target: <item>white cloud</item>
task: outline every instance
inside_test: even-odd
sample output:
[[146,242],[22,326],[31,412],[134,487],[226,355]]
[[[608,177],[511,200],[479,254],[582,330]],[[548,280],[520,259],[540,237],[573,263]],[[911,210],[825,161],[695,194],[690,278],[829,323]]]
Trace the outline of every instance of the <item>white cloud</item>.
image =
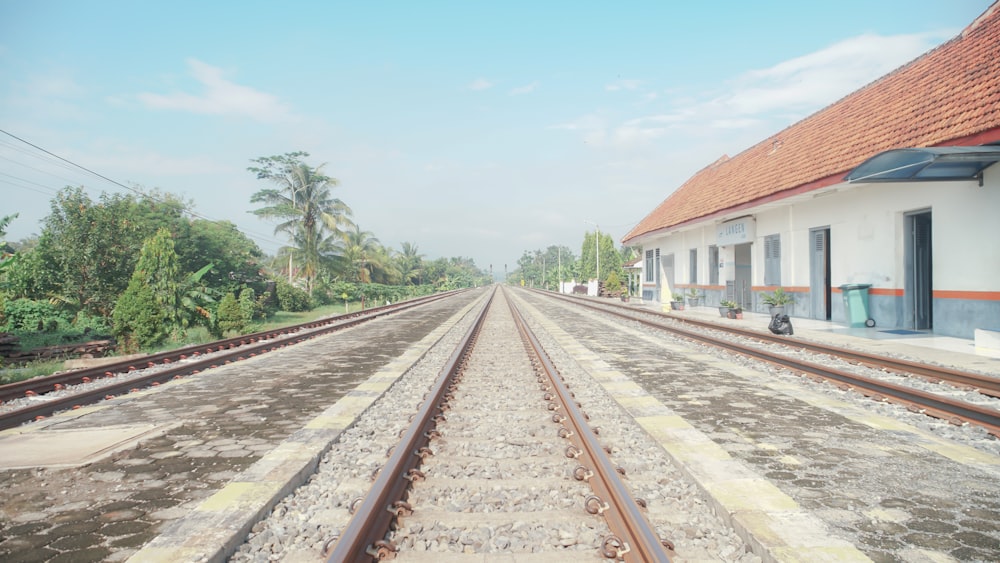
[[488,80],[484,78],[478,78],[478,79],[469,84],[468,89],[476,91],[485,90],[493,87],[495,85]]
[[514,88],[508,93],[511,95],[521,95],[530,93],[534,91],[538,87],[539,83],[536,81],[521,87]]
[[642,81],[630,79],[620,79],[605,86],[605,91],[622,91],[620,90],[632,91],[636,90],[642,85]]
[[813,53],[785,61],[766,69],[749,71],[732,82],[732,94],[715,99],[733,113],[742,115],[763,113],[776,110],[815,111],[858,89],[926,52],[939,38],[926,34],[887,36],[867,34],[844,40]]
[[624,120],[619,125],[609,124],[590,115],[551,128],[579,131],[589,145],[619,148],[632,148],[649,145],[675,131],[678,139],[705,134],[707,130],[738,131],[766,135],[769,129],[783,127],[826,106],[918,57],[947,37],[942,34],[919,34],[888,36],[865,34],[838,42],[815,52],[781,62],[768,68],[749,71],[729,80],[719,76],[721,96],[699,92],[670,92],[675,98],[657,100],[640,91],[643,82],[639,80],[619,80],[604,87],[608,91],[636,91],[646,105],[667,109],[657,113]]
[[178,92],[166,95],[150,93],[141,93],[136,97],[150,108],[184,111],[201,114],[216,115],[239,115],[265,122],[277,122],[289,120],[292,116],[289,107],[274,96],[224,79],[222,70],[195,59],[189,59],[188,64],[195,79],[204,87],[204,91],[199,95]]

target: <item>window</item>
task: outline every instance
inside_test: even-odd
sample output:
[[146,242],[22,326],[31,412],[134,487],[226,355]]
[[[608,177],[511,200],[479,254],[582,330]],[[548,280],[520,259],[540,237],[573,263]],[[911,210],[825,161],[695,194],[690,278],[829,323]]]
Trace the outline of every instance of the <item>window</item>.
[[654,274],[654,250],[647,250],[645,253],[645,265],[644,269],[645,275],[645,282],[651,282],[655,281]]
[[781,277],[780,260],[781,256],[780,235],[776,234],[764,236],[764,285],[777,286],[781,285]]
[[708,246],[708,262],[709,284],[714,286],[719,285],[719,257],[718,246],[714,245]]
[[689,250],[689,284],[697,284],[697,248]]

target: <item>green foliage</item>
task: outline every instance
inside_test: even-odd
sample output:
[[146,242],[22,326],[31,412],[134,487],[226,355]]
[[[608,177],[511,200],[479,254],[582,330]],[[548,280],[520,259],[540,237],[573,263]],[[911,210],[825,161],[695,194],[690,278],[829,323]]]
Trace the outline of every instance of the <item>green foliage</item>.
[[257,245],[238,230],[234,224],[226,221],[210,221],[198,219],[192,221],[187,229],[181,229],[181,233],[175,235],[175,244],[181,271],[186,272],[196,272],[206,264],[213,264],[199,282],[206,287],[211,288],[223,293],[230,291],[237,293],[244,287],[250,286],[258,293],[263,293],[265,280],[260,274],[263,253]]
[[107,319],[80,311],[73,320],[72,327],[84,335],[90,335],[94,337],[111,336],[111,327]]
[[230,292],[224,295],[219,304],[216,316],[216,325],[218,333],[221,336],[229,332],[236,332],[241,333],[245,331],[247,324],[241,305],[234,294]]
[[62,312],[49,302],[26,299],[7,300],[3,306],[3,317],[5,321],[3,330],[10,332],[53,332],[70,326],[71,320]]
[[178,326],[183,331],[198,324],[210,327],[212,320],[209,307],[215,302],[215,297],[219,294],[217,290],[207,286],[203,281],[203,276],[213,268],[213,264],[208,264],[196,272],[190,274],[182,280],[178,286]]
[[162,310],[164,320],[172,329],[180,326],[178,310],[180,304],[179,300],[180,288],[179,280],[180,274],[177,255],[174,249],[174,242],[169,230],[162,228],[157,231],[155,235],[146,241],[141,250],[132,278],[137,279],[146,285],[152,293],[157,307]]
[[777,287],[774,292],[767,294],[768,293],[763,294],[761,298],[762,302],[770,306],[782,306],[790,304],[794,302],[794,297],[790,294],[784,291],[782,287]]
[[518,268],[513,271],[511,282],[519,284],[523,278],[527,286],[554,290],[558,289],[558,281],[569,281],[574,278],[573,265],[576,261],[576,257],[568,247],[552,245],[544,250],[536,250],[532,252],[524,251],[517,263]]
[[241,291],[238,299],[241,316],[247,326],[255,320],[262,318],[263,314],[262,306],[260,306],[253,289],[248,287]]
[[606,281],[611,272],[616,272],[620,280],[623,276],[622,268],[623,260],[621,254],[615,247],[613,238],[606,233],[600,233],[598,248],[598,252],[595,252],[595,243],[599,240],[595,233],[586,232],[584,237],[578,267],[581,278],[586,279],[595,279],[597,271],[598,253],[600,266],[600,280]]
[[21,284],[14,290],[25,297],[53,299],[70,307],[109,318],[113,305],[128,284],[143,242],[161,227],[176,227],[184,218],[180,215],[185,206],[175,197],[162,195],[148,196],[104,194],[95,203],[80,187],[61,190],[53,200],[36,248],[29,254],[38,254],[20,265],[28,270],[12,276]]
[[164,341],[169,333],[166,323],[166,312],[158,302],[152,289],[142,280],[142,276],[133,276],[126,290],[115,304],[113,316],[113,333],[117,340],[119,351],[132,352],[158,345]]
[[604,288],[607,292],[614,293],[620,293],[622,289],[622,284],[616,272],[612,270],[608,275],[605,282]]
[[339,199],[332,197],[331,190],[339,184],[337,180],[322,173],[322,165],[314,168],[302,162],[302,158],[310,156],[305,152],[299,151],[276,156],[256,158],[251,161],[258,165],[247,168],[259,179],[270,181],[279,187],[260,190],[251,197],[251,202],[265,205],[252,212],[260,217],[279,220],[274,233],[285,233],[292,239],[294,250],[291,256],[299,261],[299,274],[305,281],[307,294],[312,292],[314,280],[321,270],[324,261],[333,252],[332,241],[339,237],[341,227],[350,225],[351,209]]
[[286,281],[282,280],[276,280],[276,293],[279,309],[290,312],[309,311],[313,306],[309,294],[305,291],[290,284]]

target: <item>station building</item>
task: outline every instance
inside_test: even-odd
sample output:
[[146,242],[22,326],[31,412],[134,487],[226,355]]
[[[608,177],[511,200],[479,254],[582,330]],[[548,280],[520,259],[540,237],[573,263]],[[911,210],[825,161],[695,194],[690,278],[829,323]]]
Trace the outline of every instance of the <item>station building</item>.
[[780,286],[795,299],[786,310],[791,316],[833,321],[856,326],[858,299],[867,291],[866,317],[881,330],[928,330],[936,334],[972,339],[977,329],[1000,330],[1000,167],[993,164],[1000,159],[1000,1],[950,41],[731,158],[724,156],[696,173],[627,233],[621,242],[642,248],[641,275],[642,299],[668,304],[673,293],[700,292],[705,306],[732,299],[749,311],[768,312],[762,298]]

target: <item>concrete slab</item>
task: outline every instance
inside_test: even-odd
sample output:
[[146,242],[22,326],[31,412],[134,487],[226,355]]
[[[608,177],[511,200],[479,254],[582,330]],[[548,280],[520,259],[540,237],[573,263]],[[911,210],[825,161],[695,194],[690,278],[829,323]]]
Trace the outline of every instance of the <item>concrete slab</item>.
[[65,429],[47,429],[43,431],[18,434],[9,434],[0,436],[0,470],[43,467],[57,468],[80,466],[95,462],[123,449],[133,447],[142,440],[161,435],[174,425],[144,425],[126,425],[95,428]]

